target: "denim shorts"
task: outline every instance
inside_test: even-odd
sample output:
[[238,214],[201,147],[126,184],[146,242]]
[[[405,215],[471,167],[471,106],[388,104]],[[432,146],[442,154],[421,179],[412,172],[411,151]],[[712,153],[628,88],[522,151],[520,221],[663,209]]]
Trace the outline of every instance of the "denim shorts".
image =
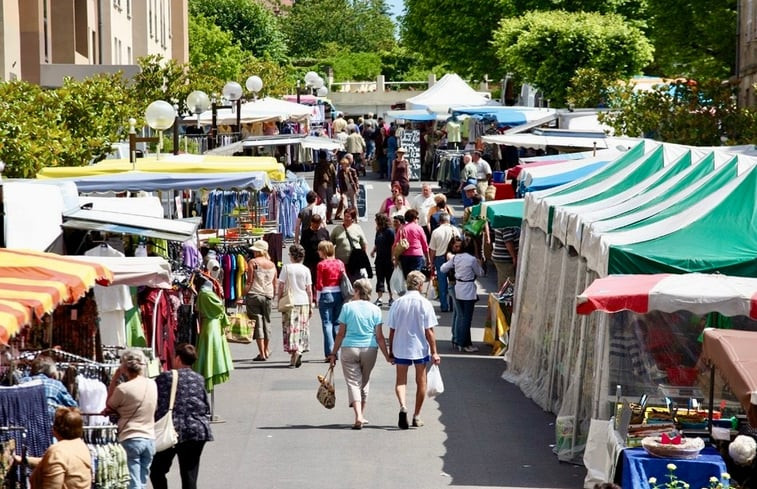
[[430,356],[426,356],[420,359],[409,360],[409,359],[394,358],[395,365],[416,365],[428,363],[430,360]]

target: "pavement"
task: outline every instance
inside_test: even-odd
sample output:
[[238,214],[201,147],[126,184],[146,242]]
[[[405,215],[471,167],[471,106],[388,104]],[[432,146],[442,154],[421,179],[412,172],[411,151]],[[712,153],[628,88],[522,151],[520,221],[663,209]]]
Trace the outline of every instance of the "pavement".
[[[202,488],[304,488],[419,489],[451,486],[459,488],[582,488],[586,468],[559,462],[553,452],[555,418],[525,397],[519,388],[501,379],[506,366],[501,357],[490,356],[491,347],[482,342],[487,311],[486,294],[496,287],[496,271],[492,266],[487,276],[479,280],[479,300],[475,307],[472,336],[480,351],[474,354],[458,353],[451,348],[451,313],[439,313],[439,326],[435,327],[445,392],[433,399],[426,399],[422,411],[423,427],[401,430],[397,428],[398,405],[394,392],[394,368],[380,358],[372,374],[370,394],[365,417],[371,422],[360,431],[350,429],[354,416],[346,401],[346,388],[339,364],[335,371],[337,406],[329,411],[316,401],[317,375],[326,373],[328,365],[323,362],[321,323],[316,312],[311,322],[311,352],[304,354],[302,368],[288,369],[289,357],[281,347],[280,314],[274,313],[273,355],[266,362],[252,362],[258,350],[254,345],[231,344],[235,368],[228,383],[217,386],[213,396],[214,415],[221,421],[212,425],[215,441],[207,444],[202,458],[198,486]],[[389,192],[388,182],[371,181],[367,178],[368,220],[360,223],[371,244],[375,233],[372,215]],[[177,461],[169,477],[170,487],[180,487]],[[408,384],[408,410],[413,410],[414,384]],[[420,191],[420,182],[412,182],[411,197]],[[312,180],[312,173],[300,174]],[[451,201],[460,211],[460,202]]]

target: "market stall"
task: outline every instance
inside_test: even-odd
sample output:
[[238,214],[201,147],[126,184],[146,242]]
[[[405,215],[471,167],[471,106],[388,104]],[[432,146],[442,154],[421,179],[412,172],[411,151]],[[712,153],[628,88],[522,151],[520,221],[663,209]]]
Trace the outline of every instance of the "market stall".
[[[719,275],[693,273],[689,274],[617,275],[597,279],[577,297],[576,310],[580,314],[602,311],[598,333],[604,340],[597,340],[598,353],[594,358],[602,362],[595,366],[596,371],[617,371],[622,368],[623,356],[618,347],[621,343],[638,361],[637,371],[647,368],[646,362],[671,371],[692,371],[690,387],[676,389],[672,386],[660,385],[659,390],[649,385],[651,392],[648,406],[663,404],[656,413],[670,412],[670,420],[691,437],[700,436],[728,441],[734,436],[735,419],[725,419],[740,408],[729,401],[734,395],[752,426],[757,424],[757,407],[753,393],[757,388],[754,371],[754,354],[757,331],[757,279]],[[589,472],[587,488],[592,480],[606,480],[612,474],[602,471],[603,467],[611,469],[613,464],[605,462],[614,460],[630,439],[617,436],[607,436],[602,429],[594,429],[603,423],[593,418],[588,443],[593,449],[585,453],[584,460]],[[624,450],[617,480],[623,479],[623,487],[642,487],[648,478],[665,472],[664,464],[637,451]],[[672,461],[685,472],[687,482],[705,484],[710,476],[718,476],[727,469],[713,450],[691,462]],[[639,394],[630,378],[624,379],[610,374],[595,376],[595,382],[616,384],[625,396]],[[677,409],[664,405],[675,392],[678,396],[703,400],[701,404],[694,402],[695,409]],[[595,390],[601,398],[599,405],[615,405],[619,398],[611,398],[605,385]],[[716,321],[721,326],[754,330],[704,328],[707,319],[713,319],[725,315],[731,321]],[[679,347],[687,336],[696,358],[686,359]],[[720,373],[725,382],[704,370],[704,365],[710,365]],[[627,330],[624,318],[633,317],[632,330]],[[693,322],[680,322],[683,316],[700,318]],[[698,423],[693,423],[692,411],[696,411]]]
[[[753,222],[754,208],[755,167],[753,158],[705,148],[694,148],[643,141],[601,169],[570,184],[526,195],[516,296],[505,377],[518,384],[525,393],[545,409],[558,414],[558,440],[565,441],[564,433],[580,432],[581,436],[557,447],[560,459],[571,460],[582,452],[589,420],[603,409],[596,400],[607,395],[608,382],[587,382],[595,376],[635,375],[639,390],[648,385],[690,383],[693,376],[689,362],[668,371],[664,361],[678,365],[678,357],[645,356],[638,361],[629,358],[624,370],[598,370],[607,351],[599,349],[606,339],[607,331],[614,331],[621,337],[632,337],[657,325],[668,324],[687,332],[700,320],[689,314],[662,318],[653,316],[635,324],[633,318],[620,315],[611,320],[621,325],[607,330],[596,317],[578,318],[575,312],[575,297],[596,278],[619,273],[718,272],[736,275],[753,275],[755,250],[754,237],[745,222]],[[668,330],[665,336],[657,335],[655,341],[664,345],[669,337],[681,339],[677,354],[697,358],[689,336]]]

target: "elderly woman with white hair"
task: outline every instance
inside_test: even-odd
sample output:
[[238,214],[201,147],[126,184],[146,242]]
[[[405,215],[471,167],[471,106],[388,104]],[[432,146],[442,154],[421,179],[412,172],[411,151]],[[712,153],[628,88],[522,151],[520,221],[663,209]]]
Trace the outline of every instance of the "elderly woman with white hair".
[[411,426],[420,427],[424,424],[420,417],[420,413],[426,394],[426,363],[440,364],[441,359],[437,351],[434,329],[438,322],[433,305],[420,293],[426,278],[420,271],[411,271],[406,278],[407,292],[393,303],[386,322],[389,327],[390,354],[396,367],[396,377],[395,392],[400,405],[398,424],[400,429],[408,429],[409,425],[407,417],[406,398],[407,379],[409,367],[414,366],[416,389],[414,412]]
[[[157,386],[155,381],[144,376],[146,361],[144,354],[139,350],[125,350],[121,356],[121,364],[112,379],[109,387],[105,414],[118,414],[118,439],[127,454],[127,462],[130,478],[129,489],[141,489],[146,487],[150,467],[155,451],[154,415],[157,405]],[[121,382],[123,376],[127,381]]]
[[338,318],[339,328],[332,351],[328,358],[332,366],[335,364],[337,350],[342,349],[341,360],[344,377],[348,388],[348,403],[354,409],[355,418],[352,429],[360,430],[366,422],[364,417],[369,390],[370,376],[376,362],[378,349],[380,349],[386,360],[391,361],[382,329],[382,313],[379,307],[371,302],[372,285],[368,279],[358,279],[353,283],[354,293],[351,301],[343,305]]

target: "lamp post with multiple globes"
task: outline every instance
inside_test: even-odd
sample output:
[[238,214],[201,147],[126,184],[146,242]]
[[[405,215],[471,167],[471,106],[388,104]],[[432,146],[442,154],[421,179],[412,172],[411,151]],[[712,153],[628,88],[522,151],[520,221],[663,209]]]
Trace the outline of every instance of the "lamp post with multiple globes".
[[138,137],[136,131],[136,120],[133,118],[129,119],[129,157],[133,167],[136,165],[136,144],[140,142],[157,143],[157,158],[160,159],[160,152],[162,148],[162,137],[163,131],[175,124],[176,118],[176,111],[172,105],[165,101],[159,100],[151,103],[147,108],[145,112],[145,119],[148,125],[154,130],[158,131],[158,137]]

